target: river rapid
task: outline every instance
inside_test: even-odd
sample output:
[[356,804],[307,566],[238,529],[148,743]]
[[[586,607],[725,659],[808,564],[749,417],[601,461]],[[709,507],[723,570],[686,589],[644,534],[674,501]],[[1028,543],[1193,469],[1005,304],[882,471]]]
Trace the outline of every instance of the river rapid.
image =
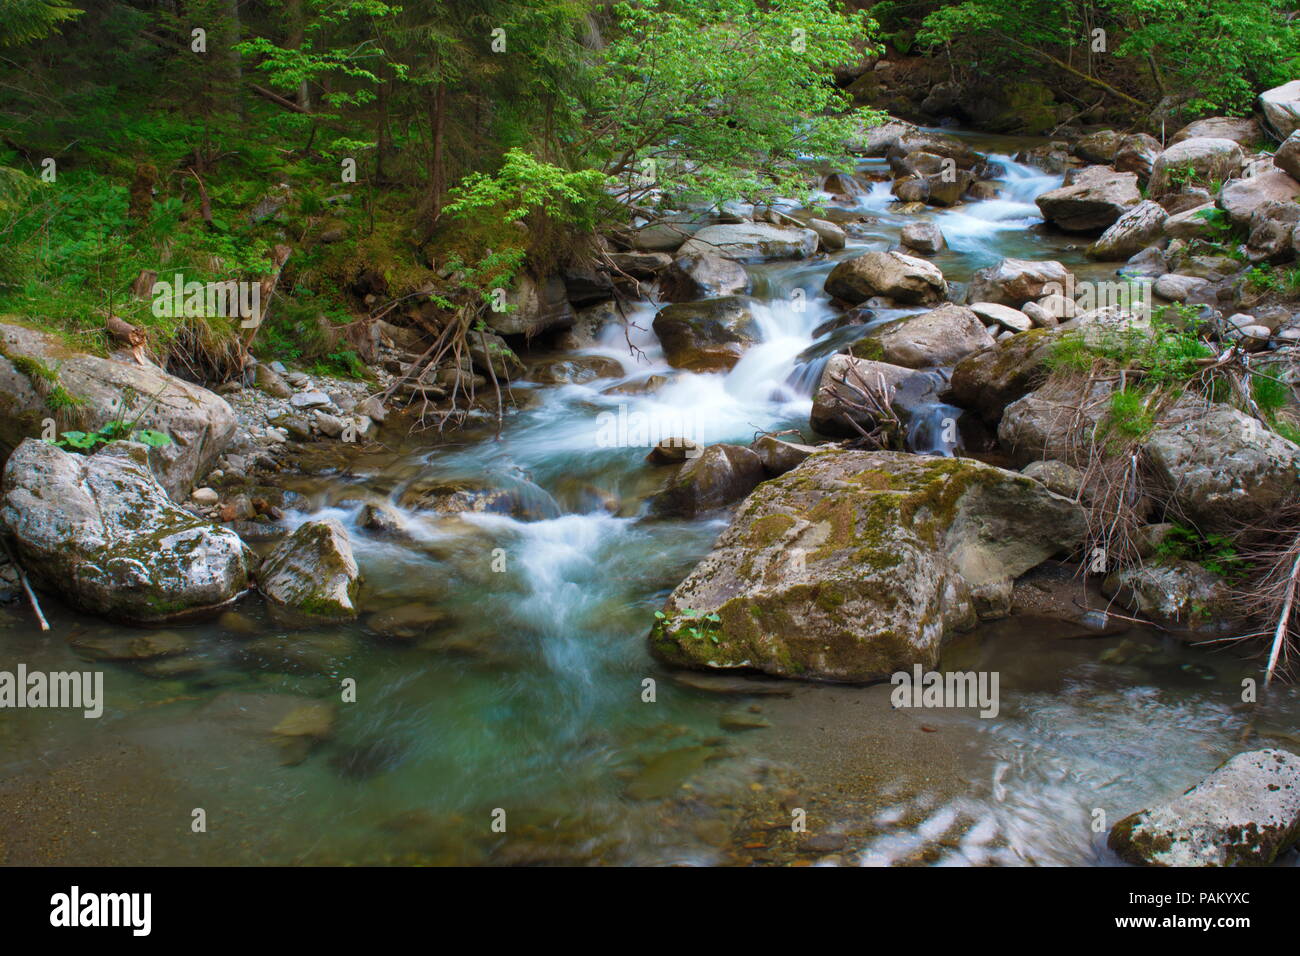
[[[588,353],[618,362],[623,375],[542,388],[526,408],[507,417],[502,432],[365,452],[341,472],[290,478],[289,524],[331,515],[348,526],[365,581],[359,624],[298,633],[281,630],[255,598],[240,603],[235,616],[185,627],[199,649],[173,670],[85,662],[64,637],[120,636],[126,629],[76,615],[50,601],[52,636],[36,633],[23,607],[0,610],[2,667],[105,670],[106,713],[96,721],[65,711],[8,711],[0,723],[0,862],[104,864],[936,864],[1119,864],[1104,846],[1107,828],[1124,814],[1184,790],[1244,745],[1291,747],[1300,741],[1300,694],[1279,688],[1253,714],[1240,706],[1242,678],[1259,676],[1259,665],[1224,647],[1188,647],[1154,631],[1123,625],[1102,632],[1021,616],[987,625],[946,645],[942,668],[999,672],[1000,711],[894,709],[888,685],[848,687],[673,673],[650,658],[645,637],[664,598],[708,550],[725,521],[644,521],[640,505],[665,475],[644,462],[646,447],[626,447],[627,433],[747,443],[761,432],[806,428],[816,380],[830,348],[813,331],[836,316],[821,287],[836,260],[896,244],[903,224],[927,217],[940,225],[950,248],[932,259],[952,282],[1008,256],[1056,260],[1089,274],[1079,242],[1039,231],[1035,197],[1061,180],[1011,160],[1022,141],[969,138],[1005,170],[1000,198],[900,217],[884,181],[838,208],[875,217],[833,257],[750,266],[762,339],[728,374],[681,373],[666,365],[650,327],[658,304],[639,303],[624,329],[609,329]],[[402,509],[403,535],[379,537],[358,524],[367,501],[397,502],[413,481],[486,478],[526,503],[527,518],[481,513],[445,519]],[[439,622],[414,640],[376,639],[368,615],[415,606]],[[938,404],[911,423],[911,449],[951,455],[938,422],[957,411]],[[330,713],[310,750],[298,730]],[[655,374],[671,380],[650,393],[634,386]],[[355,680],[356,702],[340,701],[341,681]],[[283,651],[248,654],[250,640]],[[879,310],[875,322],[908,313]]]

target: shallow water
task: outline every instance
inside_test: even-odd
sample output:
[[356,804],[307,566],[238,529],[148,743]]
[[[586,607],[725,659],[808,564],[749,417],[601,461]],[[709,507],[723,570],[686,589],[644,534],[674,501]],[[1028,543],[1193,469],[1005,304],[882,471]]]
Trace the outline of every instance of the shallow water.
[[[623,377],[543,389],[533,407],[509,417],[501,436],[359,457],[346,473],[295,479],[290,524],[329,514],[348,524],[365,580],[360,623],[308,632],[285,630],[252,598],[232,617],[177,629],[194,640],[183,672],[149,674],[130,665],[87,665],[68,643],[125,631],[48,604],[53,636],[36,633],[21,607],[0,610],[0,667],[104,669],[109,703],[100,721],[61,711],[6,711],[0,723],[0,860],[11,863],[574,863],[1113,864],[1103,831],[1126,812],[1181,791],[1242,746],[1300,744],[1300,695],[1284,687],[1253,713],[1239,709],[1240,682],[1259,667],[1228,652],[1185,647],[1142,629],[1099,637],[1060,623],[1019,618],[984,627],[947,647],[943,667],[1000,673],[1001,712],[986,720],[971,710],[894,710],[889,687],[838,687],[733,679],[715,682],[669,672],[650,659],[644,639],[661,601],[707,551],[724,521],[638,521],[640,504],[663,476],[643,462],[647,444],[686,433],[703,442],[751,440],[758,432],[805,428],[820,361],[799,362],[817,327],[834,316],[820,288],[835,259],[893,245],[905,220],[889,212],[887,187],[875,187],[856,206],[879,220],[832,260],[752,266],[762,339],[729,374],[683,374],[668,368],[650,330],[656,304],[639,306],[628,335],[613,329],[592,352],[621,362]],[[1034,197],[1060,181],[1010,161],[1016,143],[979,140],[1008,171],[1002,199],[925,213],[939,222],[952,248],[935,261],[956,281],[1006,255],[1083,262],[1077,243],[1036,233]],[[396,501],[415,480],[487,478],[527,505],[527,521],[488,513],[439,520],[405,510],[402,538],[380,539],[356,524],[366,500]],[[325,701],[335,714],[327,738],[309,750],[283,732],[299,705]],[[412,637],[379,638],[373,614],[413,606],[445,615]],[[913,448],[951,453],[937,433],[946,405],[913,423]],[[672,380],[652,395],[609,394],[606,389],[657,374]],[[340,681],[355,680],[356,702],[340,702]],[[790,831],[793,810],[806,812],[807,832]],[[193,832],[195,809],[205,813],[207,832]]]

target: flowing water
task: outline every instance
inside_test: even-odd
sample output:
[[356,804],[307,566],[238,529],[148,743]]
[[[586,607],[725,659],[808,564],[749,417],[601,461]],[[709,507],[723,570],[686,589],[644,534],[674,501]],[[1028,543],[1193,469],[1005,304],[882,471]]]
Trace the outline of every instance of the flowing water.
[[[0,725],[0,861],[82,863],[731,863],[807,861],[852,864],[1113,863],[1098,825],[1185,789],[1237,749],[1249,724],[1254,746],[1300,744],[1300,697],[1279,689],[1252,715],[1239,706],[1241,681],[1259,667],[1221,649],[1189,648],[1144,629],[1098,634],[1055,622],[1015,617],[959,638],[945,650],[943,667],[999,672],[1002,708],[992,719],[968,710],[894,710],[888,686],[844,687],[673,674],[650,659],[645,640],[655,610],[710,546],[724,521],[641,521],[640,507],[664,476],[644,463],[645,444],[686,433],[703,442],[748,442],[759,432],[806,428],[815,381],[831,348],[812,333],[835,315],[820,287],[837,259],[894,245],[907,218],[893,214],[887,183],[875,184],[846,208],[876,218],[832,259],[751,266],[761,339],[728,374],[677,373],[666,365],[650,328],[657,304],[647,301],[588,351],[620,363],[622,376],[539,389],[531,406],[507,419],[503,434],[360,455],[345,470],[292,481],[290,524],[329,514],[348,525],[365,579],[361,623],[307,632],[283,630],[254,598],[234,616],[181,629],[197,647],[172,669],[103,664],[109,704],[99,721],[60,711],[8,711]],[[1001,198],[919,214],[939,223],[951,248],[934,259],[952,281],[1008,255],[1083,264],[1080,246],[1040,232],[1033,198],[1060,180],[1011,161],[1014,141],[975,140],[1005,170]],[[366,501],[397,502],[415,482],[487,479],[525,505],[526,519],[487,513],[441,519],[401,508],[402,534],[379,537],[358,523]],[[52,606],[53,637],[37,634],[17,608],[0,617],[0,664],[61,671],[88,666],[64,640],[120,636],[124,630]],[[377,639],[370,614],[414,607],[435,621],[423,635]],[[938,431],[950,408],[936,404],[911,422],[912,449],[950,453]],[[292,735],[310,701],[329,702],[335,722],[313,750]],[[652,393],[634,389],[653,374],[671,379]],[[356,702],[340,702],[341,681],[355,680]],[[807,832],[790,831],[793,811],[806,811]]]

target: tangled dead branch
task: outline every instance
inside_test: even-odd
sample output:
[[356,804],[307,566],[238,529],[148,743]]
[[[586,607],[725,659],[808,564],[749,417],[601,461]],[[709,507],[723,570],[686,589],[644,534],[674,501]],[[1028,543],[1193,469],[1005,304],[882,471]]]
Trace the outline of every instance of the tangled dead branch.
[[[879,372],[863,374],[855,364],[848,363],[838,377],[832,376],[832,381],[822,386],[821,395],[823,402],[857,433],[857,437],[850,439],[845,447],[877,450],[905,450],[905,433],[901,421],[892,406],[895,390]],[[872,427],[864,427],[864,421]]]

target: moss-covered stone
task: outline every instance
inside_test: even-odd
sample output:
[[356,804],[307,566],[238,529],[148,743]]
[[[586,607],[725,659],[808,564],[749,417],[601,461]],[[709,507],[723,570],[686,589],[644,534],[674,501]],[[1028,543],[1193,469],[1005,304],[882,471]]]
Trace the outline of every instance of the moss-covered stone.
[[357,613],[356,598],[360,582],[360,575],[346,530],[333,518],[304,523],[268,556],[259,574],[259,588],[270,601],[309,620],[354,618]]
[[[1031,479],[974,461],[894,453],[829,450],[814,454],[791,472],[762,484],[744,503],[714,549],[672,594],[649,638],[654,654],[672,663],[703,668],[751,668],[782,676],[845,681],[874,681],[915,663],[934,666],[944,635],[975,623],[979,590],[1016,576],[1058,550],[1071,548],[1083,535],[1079,506],[1052,494]],[[717,624],[704,628],[698,623],[716,614]]]

